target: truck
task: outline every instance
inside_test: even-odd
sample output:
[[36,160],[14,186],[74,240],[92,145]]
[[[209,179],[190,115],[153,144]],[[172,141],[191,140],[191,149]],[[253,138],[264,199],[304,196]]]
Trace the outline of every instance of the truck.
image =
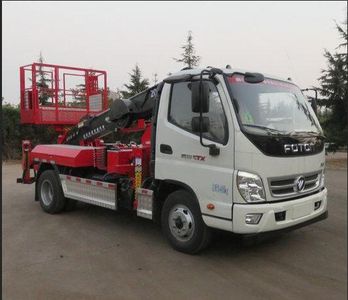
[[[66,97],[72,89],[60,87],[63,78],[77,69],[66,67],[34,63],[21,69],[21,111],[23,124],[53,124],[59,133],[58,141],[54,144],[32,146],[30,141],[22,141],[22,175],[16,182],[26,184],[35,183],[35,199],[46,213],[56,214],[72,208],[79,201],[113,210],[128,210],[138,216],[159,223],[166,238],[174,249],[189,254],[198,253],[208,245],[214,228],[245,236],[252,236],[295,229],[327,218],[327,190],[325,186],[325,162],[324,135],[313,108],[298,86],[288,79],[226,67],[222,68],[184,69],[169,76],[150,88],[128,99],[114,101],[109,108],[106,100],[106,72],[81,69],[85,104],[78,107],[66,104]],[[106,137],[115,132],[130,137],[139,134],[139,141],[117,141],[105,142]],[[51,79],[44,89],[34,80],[44,71]],[[52,99],[50,106],[40,103],[40,96],[49,94]],[[26,72],[35,79],[28,81],[23,78]],[[100,77],[105,77],[103,85],[98,83]],[[45,110],[50,112],[50,118],[44,115]],[[45,67],[53,70],[42,71]],[[68,71],[61,75],[64,68]],[[27,88],[24,82],[30,82]]]

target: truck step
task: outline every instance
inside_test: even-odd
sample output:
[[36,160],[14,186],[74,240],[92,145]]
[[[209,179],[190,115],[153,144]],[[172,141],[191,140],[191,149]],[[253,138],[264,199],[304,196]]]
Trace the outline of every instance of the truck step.
[[60,177],[63,190],[65,197],[69,198],[83,202],[115,210],[117,209],[117,193],[116,184],[93,180],[73,176],[65,175],[60,174]]
[[149,219],[152,219],[153,203],[153,191],[148,189],[138,188],[136,192],[137,206],[137,216]]

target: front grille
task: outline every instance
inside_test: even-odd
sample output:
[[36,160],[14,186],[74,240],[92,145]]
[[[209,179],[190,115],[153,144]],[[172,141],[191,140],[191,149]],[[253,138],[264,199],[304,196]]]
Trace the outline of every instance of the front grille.
[[[314,190],[319,187],[320,181],[321,172],[312,172],[314,173],[300,174],[283,177],[279,177],[269,178],[268,180],[270,191],[272,196],[277,198],[284,197],[295,196],[304,193],[308,193]],[[303,177],[305,181],[303,190],[298,191],[296,183],[299,177]]]

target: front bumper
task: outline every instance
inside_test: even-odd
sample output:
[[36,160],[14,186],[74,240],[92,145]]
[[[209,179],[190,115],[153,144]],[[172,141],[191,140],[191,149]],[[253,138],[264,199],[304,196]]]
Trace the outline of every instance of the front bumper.
[[[327,217],[327,190],[326,188],[315,194],[299,199],[274,203],[252,204],[235,204],[233,207],[233,232],[240,234],[251,234],[265,232],[276,231],[286,229],[293,229],[304,226],[323,218]],[[252,213],[262,213],[261,221],[257,224],[246,224],[245,219],[246,215]],[[286,211],[286,216],[284,220],[280,221],[276,221],[275,214]],[[321,206],[317,209],[315,209],[315,202],[317,202],[321,200]]]

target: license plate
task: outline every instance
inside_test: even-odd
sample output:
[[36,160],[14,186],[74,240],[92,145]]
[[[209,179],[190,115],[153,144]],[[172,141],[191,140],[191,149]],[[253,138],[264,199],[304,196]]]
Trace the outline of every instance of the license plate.
[[293,208],[293,215],[292,219],[297,219],[308,215],[312,213],[314,209],[314,207],[313,203],[305,203],[303,204],[295,205]]

